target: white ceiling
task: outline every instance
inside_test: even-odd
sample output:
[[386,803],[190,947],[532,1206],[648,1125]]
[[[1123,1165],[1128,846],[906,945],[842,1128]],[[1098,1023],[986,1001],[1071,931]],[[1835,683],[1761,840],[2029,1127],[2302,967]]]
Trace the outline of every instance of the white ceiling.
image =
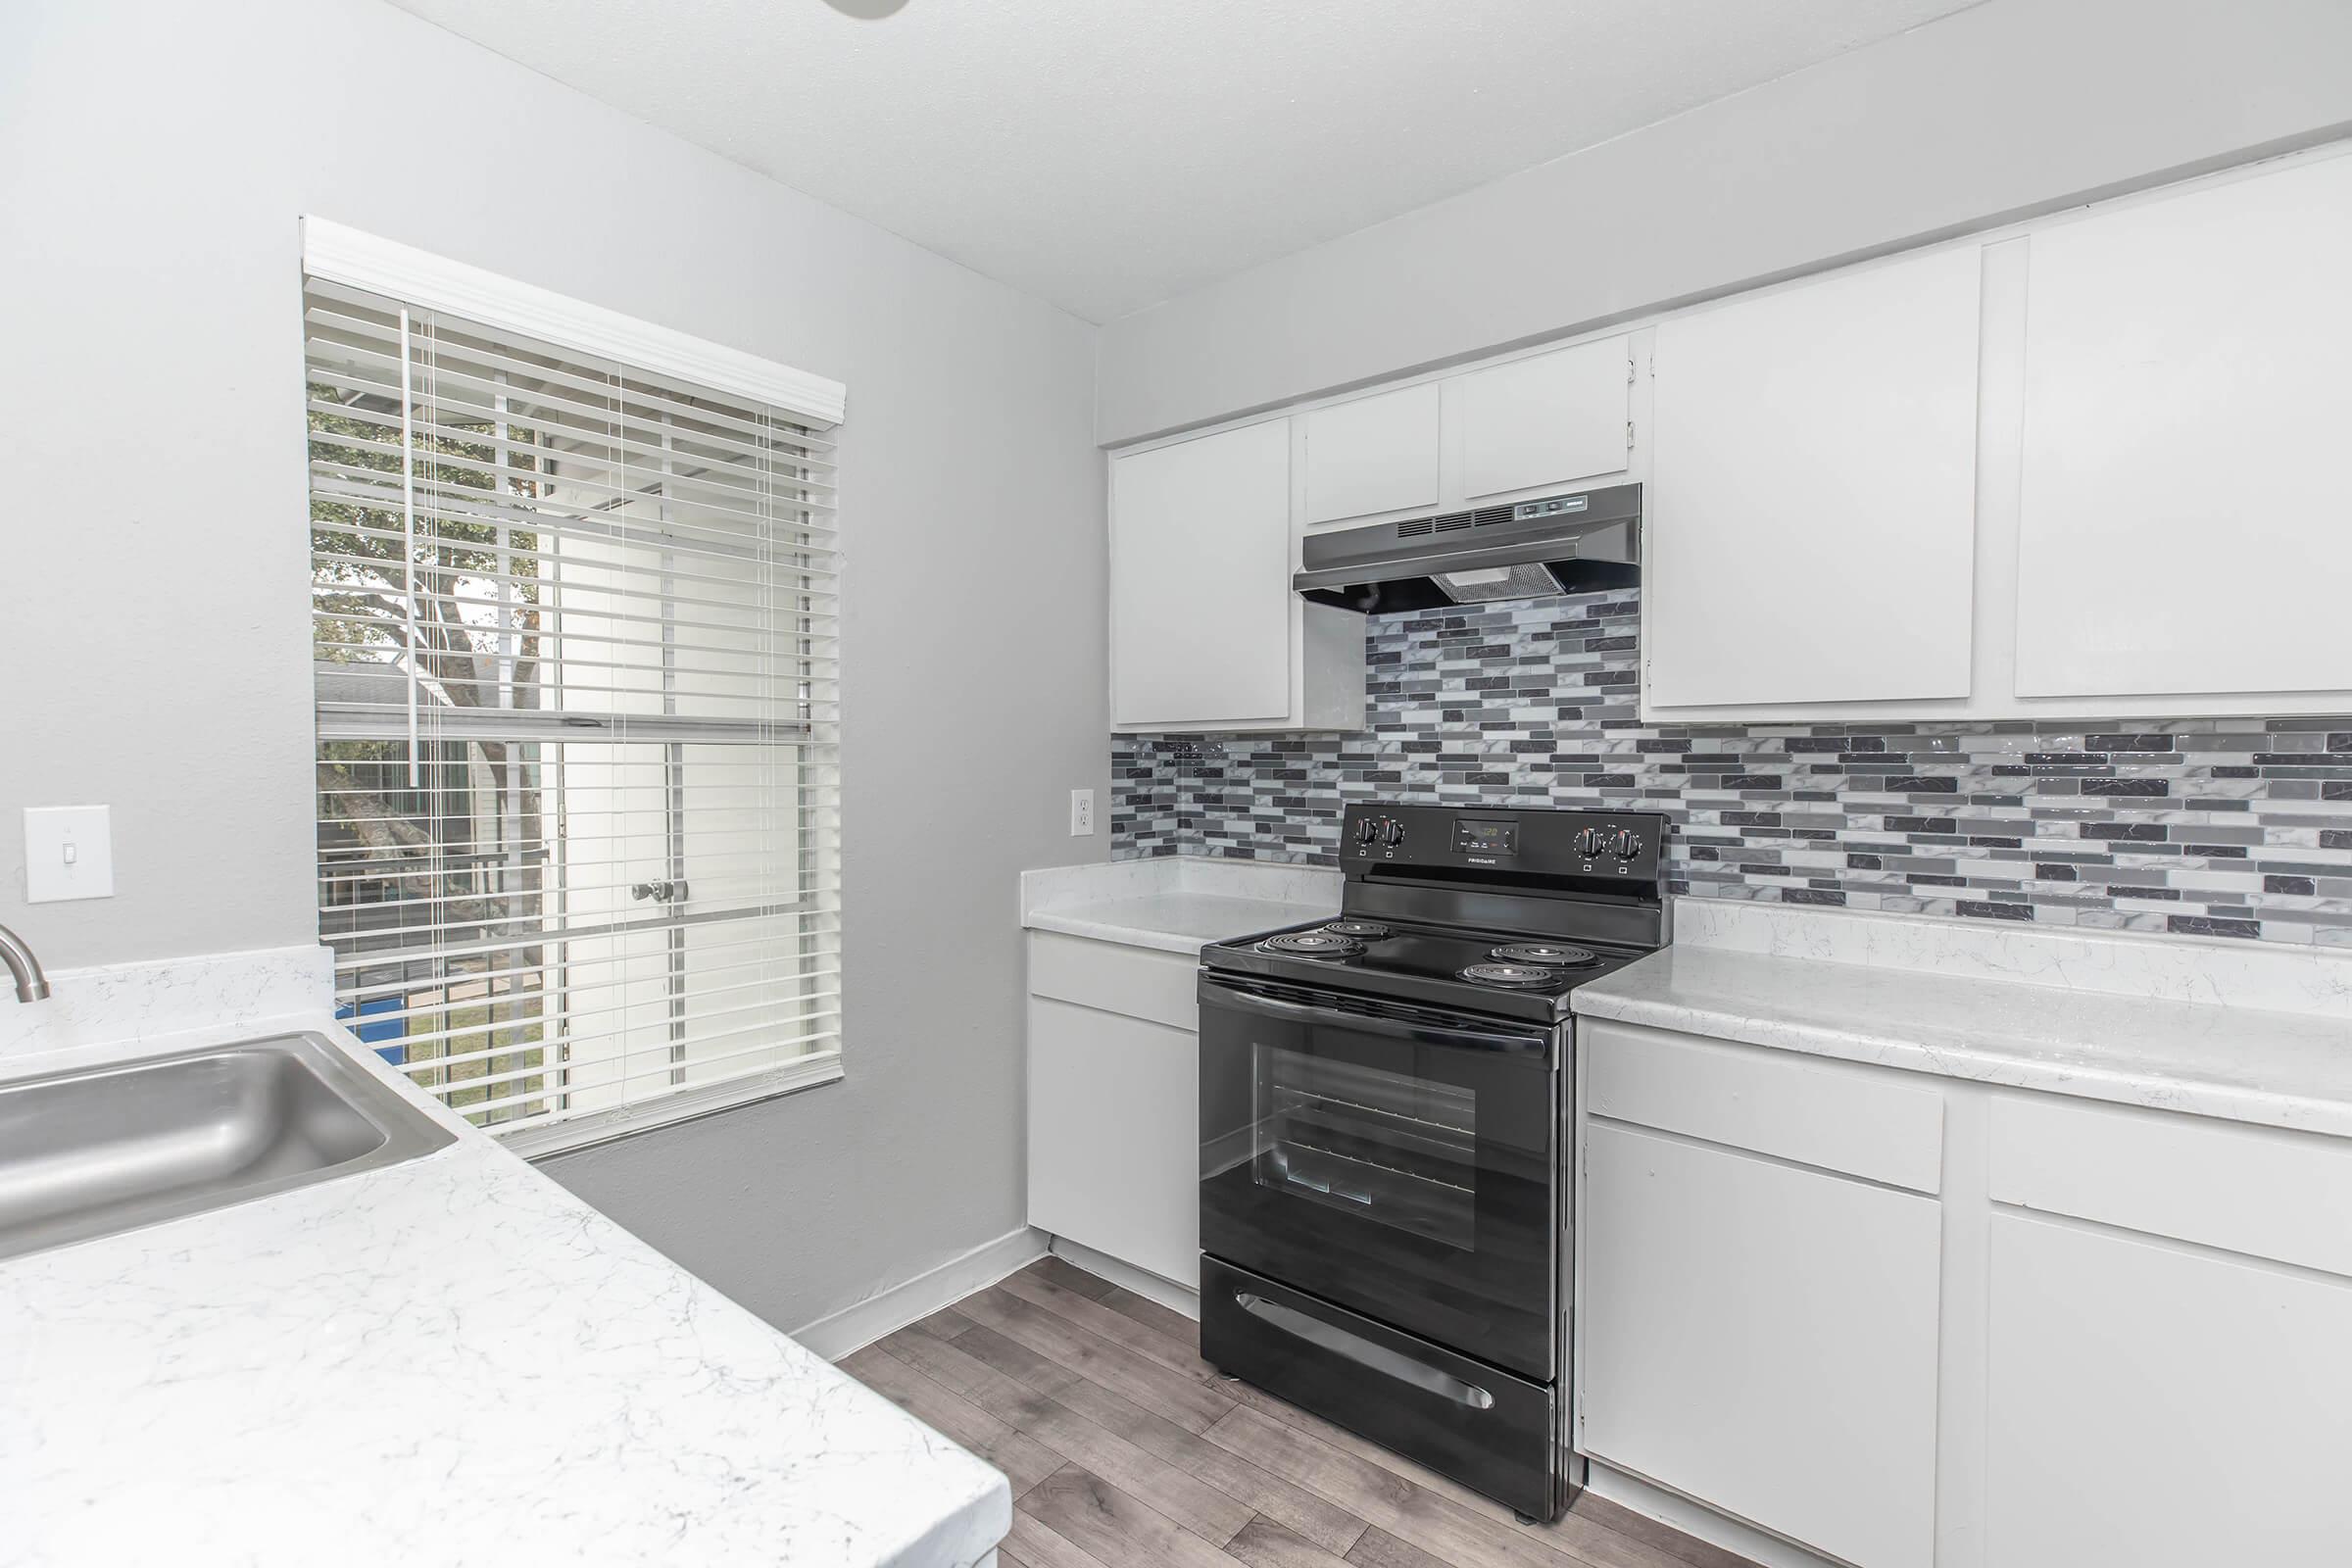
[[1978,0],[914,0],[883,20],[853,20],[818,0],[394,0],[395,4],[645,120],[1082,317],[1099,321],[1579,149],[1976,4]]

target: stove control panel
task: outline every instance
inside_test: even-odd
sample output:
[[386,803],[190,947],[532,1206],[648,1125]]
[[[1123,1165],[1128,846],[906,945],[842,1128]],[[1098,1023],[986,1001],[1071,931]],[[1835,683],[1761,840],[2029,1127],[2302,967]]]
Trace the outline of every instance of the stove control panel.
[[1514,818],[1456,816],[1454,823],[1454,849],[1466,858],[1478,863],[1498,863],[1502,858],[1515,857],[1518,852],[1518,824]]
[[1373,868],[1476,869],[1566,878],[1655,883],[1660,877],[1667,819],[1658,812],[1541,808],[1496,808],[1363,804],[1347,807],[1341,836],[1341,863],[1351,873],[1367,873]]

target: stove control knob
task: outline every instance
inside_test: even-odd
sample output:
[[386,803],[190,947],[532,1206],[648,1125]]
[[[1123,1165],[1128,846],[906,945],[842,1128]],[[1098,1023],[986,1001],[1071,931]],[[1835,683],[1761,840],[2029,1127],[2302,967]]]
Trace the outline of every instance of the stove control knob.
[[1382,838],[1386,845],[1394,847],[1401,843],[1403,835],[1402,824],[1395,819],[1388,819],[1383,823]]
[[1581,857],[1592,858],[1597,856],[1601,848],[1601,835],[1593,828],[1588,827],[1577,831],[1573,841],[1573,848]]
[[1629,829],[1619,828],[1610,837],[1609,850],[1620,859],[1631,859],[1637,856],[1642,846],[1638,837]]
[[1355,833],[1355,841],[1360,844],[1369,844],[1377,835],[1379,826],[1377,820],[1366,815],[1357,822]]

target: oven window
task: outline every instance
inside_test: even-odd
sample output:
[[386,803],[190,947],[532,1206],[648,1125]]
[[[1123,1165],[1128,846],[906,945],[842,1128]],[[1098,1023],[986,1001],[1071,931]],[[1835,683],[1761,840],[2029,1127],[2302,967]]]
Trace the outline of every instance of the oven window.
[[1476,1237],[1475,1091],[1345,1061],[1259,1046],[1252,1173],[1255,1184],[1469,1251]]

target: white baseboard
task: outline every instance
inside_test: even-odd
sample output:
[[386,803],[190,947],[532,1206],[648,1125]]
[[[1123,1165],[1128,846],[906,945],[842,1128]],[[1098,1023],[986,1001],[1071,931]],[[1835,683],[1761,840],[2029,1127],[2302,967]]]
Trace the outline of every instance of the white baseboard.
[[1588,1488],[1598,1495],[1768,1568],[1841,1568],[1842,1560],[1825,1557],[1795,1544],[1709,1508],[1690,1498],[1594,1459],[1588,1459]]
[[1051,1250],[1074,1266],[1197,1320],[1200,1316],[1198,1291],[1062,1237],[1049,1237]]
[[791,1338],[822,1357],[835,1361],[1003,1278],[1046,1254],[1047,1236],[1034,1228],[1023,1226],[934,1268],[790,1333]]

